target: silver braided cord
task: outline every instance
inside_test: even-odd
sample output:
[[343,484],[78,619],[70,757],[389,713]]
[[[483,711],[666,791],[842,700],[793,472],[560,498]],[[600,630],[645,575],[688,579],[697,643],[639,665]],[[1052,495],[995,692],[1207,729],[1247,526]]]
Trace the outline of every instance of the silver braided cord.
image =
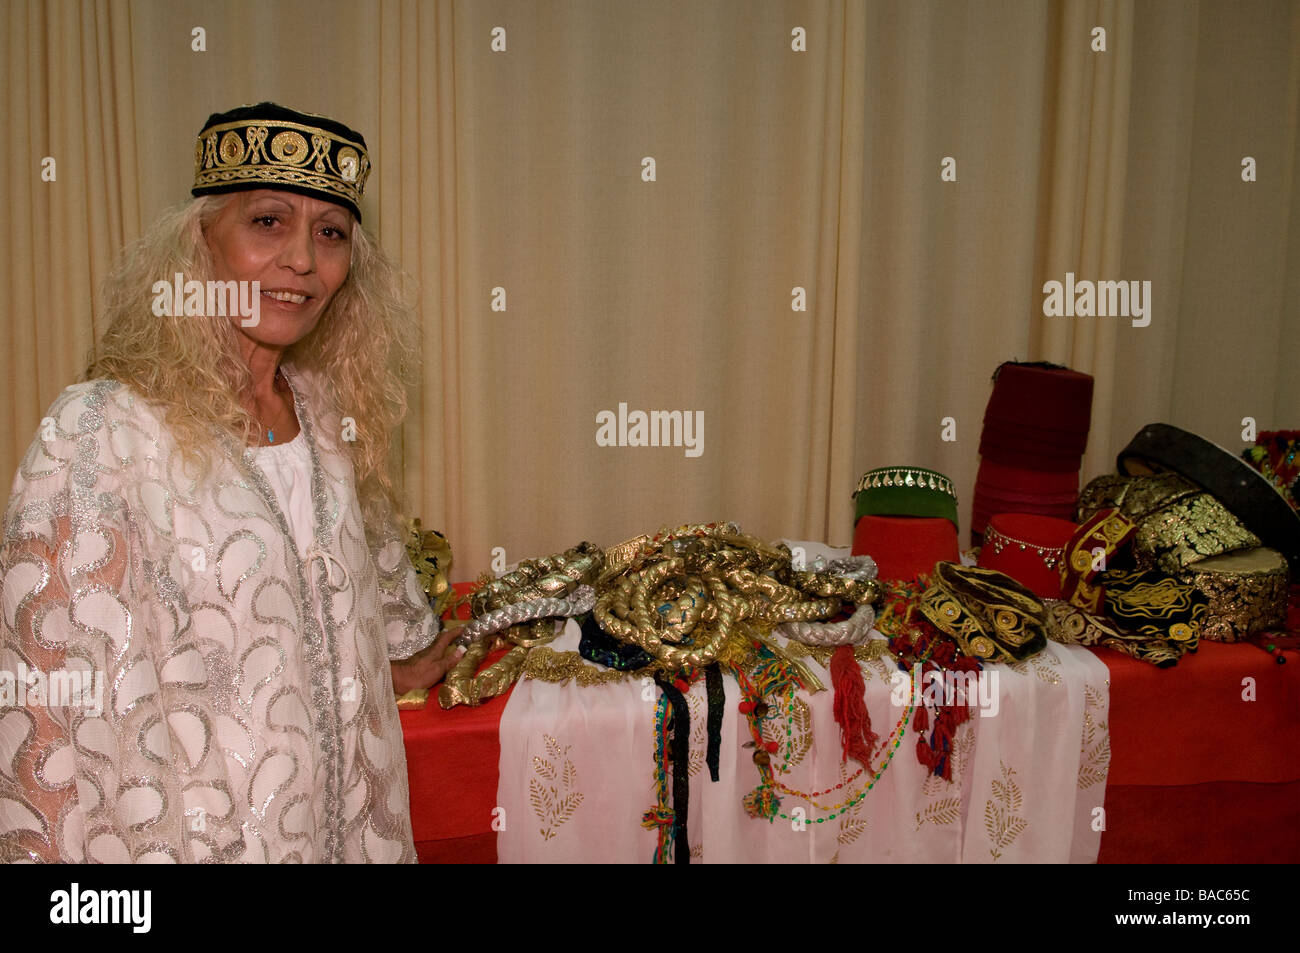
[[[839,623],[812,623],[800,621],[787,622],[777,626],[776,631],[789,639],[814,646],[856,645],[866,641],[874,625],[876,614],[872,604],[864,603],[859,605],[850,618]],[[876,579],[878,574],[877,564],[868,554],[827,560],[820,556],[805,567],[805,571],[821,574],[827,574],[857,582],[864,582]]]
[[516,603],[487,613],[474,619],[463,627],[455,641],[460,644],[465,645],[535,619],[559,616],[568,617],[591,611],[595,603],[595,589],[588,585],[581,585],[567,599],[545,598]]
[[807,645],[822,646],[856,645],[866,641],[874,625],[876,614],[872,604],[860,604],[849,619],[836,623],[811,623],[798,621],[783,623],[775,630],[787,638]]

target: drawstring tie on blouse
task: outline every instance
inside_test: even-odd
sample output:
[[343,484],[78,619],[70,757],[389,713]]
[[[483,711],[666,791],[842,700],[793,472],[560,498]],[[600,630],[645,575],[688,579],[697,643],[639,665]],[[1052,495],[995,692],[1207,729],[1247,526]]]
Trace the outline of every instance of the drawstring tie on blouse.
[[[308,549],[305,557],[310,568],[316,559],[320,559],[326,568],[326,585],[337,591],[341,589],[349,588],[351,584],[348,572],[343,562],[327,550],[314,545]],[[320,601],[322,594],[318,587],[316,573],[308,571],[309,579],[315,597]],[[339,582],[335,582],[334,575],[334,566],[337,566],[342,577]]]

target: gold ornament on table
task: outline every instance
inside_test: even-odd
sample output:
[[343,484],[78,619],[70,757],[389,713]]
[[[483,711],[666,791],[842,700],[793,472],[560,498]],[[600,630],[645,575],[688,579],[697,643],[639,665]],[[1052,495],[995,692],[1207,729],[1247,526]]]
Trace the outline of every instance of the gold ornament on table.
[[[450,543],[441,532],[434,530],[423,530],[419,518],[407,519],[407,534],[404,542],[408,556],[417,576],[420,585],[429,601],[435,617],[439,619],[448,611],[454,611],[461,602],[449,580],[449,573],[453,560]],[[428,689],[414,689],[398,697],[396,706],[401,710],[424,709],[430,693]]]
[[1184,572],[1176,576],[1179,582],[1189,585],[1205,595],[1209,603],[1201,634],[1202,638],[1214,641],[1233,642],[1242,640],[1257,632],[1285,628],[1289,571],[1284,557],[1276,550],[1260,547],[1212,557],[1192,563]]
[[[823,575],[793,572],[790,549],[780,544],[771,545],[742,533],[735,523],[691,524],[619,545],[625,558],[607,567],[597,586],[596,618],[605,632],[644,651],[666,672],[708,665],[722,653],[728,640],[750,641],[786,621],[817,621],[832,618],[841,610],[841,598],[814,599]],[[853,594],[878,597],[878,588],[873,585]]]
[[1095,478],[1081,491],[1076,512],[1077,521],[1082,523],[1101,510],[1117,507],[1121,515],[1138,527],[1132,543],[1137,568],[1157,569],[1172,576],[1191,571],[1194,564],[1207,558],[1261,546],[1260,540],[1220,500],[1173,472],[1152,475],[1132,476],[1107,475]]
[[[566,597],[575,596],[581,587],[590,585],[603,567],[603,555],[600,549],[585,541],[563,553],[522,562],[516,569],[498,578],[484,574],[469,601],[474,618],[467,633],[496,614],[509,615],[513,609],[539,604],[562,605]],[[439,704],[446,709],[461,704],[475,706],[506,691],[518,678],[531,651],[552,641],[558,635],[553,618],[545,615],[535,618],[528,619],[491,633],[489,638],[467,636],[466,653],[447,673],[439,692]],[[480,673],[479,666],[496,645],[512,645],[507,654]]]
[[416,571],[421,587],[429,600],[436,617],[441,618],[447,611],[456,609],[460,602],[449,580],[449,572],[453,564],[452,550],[449,541],[441,532],[434,530],[422,530],[420,519],[412,518],[407,521],[407,537],[405,543],[409,558]]
[[[829,567],[795,571],[788,547],[746,536],[735,523],[690,524],[631,539],[602,551],[586,541],[565,552],[524,562],[500,578],[485,576],[469,600],[474,618],[464,632],[467,654],[448,672],[438,696],[444,709],[460,704],[475,705],[505,692],[521,674],[553,680],[576,678],[580,684],[605,683],[573,653],[552,653],[541,648],[556,637],[559,618],[592,611],[602,630],[618,641],[638,647],[654,661],[644,670],[672,674],[722,661],[737,666],[759,643],[814,691],[824,687],[808,667],[767,637],[783,622],[827,622],[848,603],[871,604],[882,595],[869,559],[833,561]],[[477,670],[491,650],[492,638],[512,647],[506,655],[482,673]],[[582,593],[595,601],[578,604]]]

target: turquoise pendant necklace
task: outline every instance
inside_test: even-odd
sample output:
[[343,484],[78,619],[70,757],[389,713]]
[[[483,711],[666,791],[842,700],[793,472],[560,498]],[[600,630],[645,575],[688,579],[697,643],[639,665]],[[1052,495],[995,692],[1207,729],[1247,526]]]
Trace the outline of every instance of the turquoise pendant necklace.
[[[267,429],[266,433],[266,437],[268,444],[274,444],[275,440],[274,430],[273,427],[278,424],[284,413],[284,409],[282,408],[280,413],[274,421],[272,427]],[[282,378],[278,369],[276,375],[277,380]]]

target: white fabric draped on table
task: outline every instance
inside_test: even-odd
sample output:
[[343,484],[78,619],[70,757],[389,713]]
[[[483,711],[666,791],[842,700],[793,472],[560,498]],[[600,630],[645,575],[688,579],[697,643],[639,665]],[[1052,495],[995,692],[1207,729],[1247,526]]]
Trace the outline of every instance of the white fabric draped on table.
[[[825,809],[783,792],[780,812],[808,822],[754,820],[745,813],[741,799],[759,784],[746,721],[739,713],[740,690],[733,677],[726,675],[719,782],[712,782],[705,764],[707,699],[704,678],[696,681],[687,696],[691,719],[688,835],[692,862],[1096,862],[1109,754],[1107,668],[1086,649],[1049,642],[1044,652],[1016,665],[988,664],[984,675],[998,700],[955,732],[953,782],[928,774],[915,756],[917,735],[909,725],[892,763],[864,798],[848,809],[834,807],[856,796],[870,777],[866,774],[817,800]],[[500,862],[650,862],[658,835],[640,824],[643,814],[654,806],[654,721],[659,689],[647,680],[587,686],[525,678],[515,687],[502,718],[498,806],[504,809],[505,828],[497,835]],[[796,692],[793,751],[787,760],[787,701],[769,699],[775,714],[766,737],[781,744],[772,764],[789,768],[776,779],[793,791],[822,792],[845,780],[858,764],[841,765],[840,729],[834,719],[831,674],[813,658],[803,658],[828,688],[816,694]],[[888,739],[907,709],[894,704],[891,677],[898,667],[889,657],[860,663],[873,730]],[[555,652],[578,650],[580,627],[571,619],[551,647]],[[872,760],[879,769],[884,750]]]

